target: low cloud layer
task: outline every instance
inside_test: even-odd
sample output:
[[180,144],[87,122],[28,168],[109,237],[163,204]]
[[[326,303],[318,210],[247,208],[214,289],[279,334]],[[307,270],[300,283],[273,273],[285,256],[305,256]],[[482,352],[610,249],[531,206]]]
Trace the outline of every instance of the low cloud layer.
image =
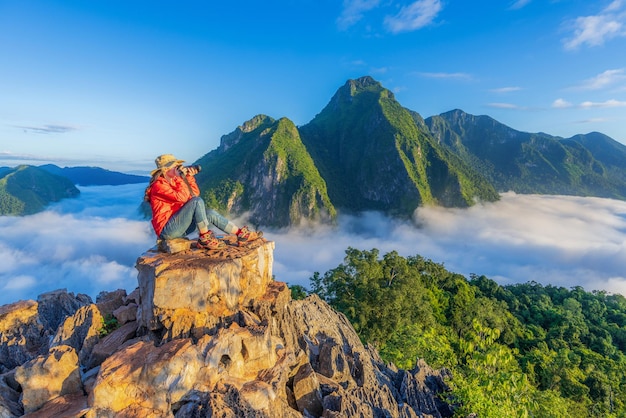
[[[319,227],[314,230],[265,231],[265,236],[276,243],[273,272],[277,280],[309,287],[309,279],[315,271],[322,273],[341,264],[348,246],[363,250],[378,249],[382,255],[395,249],[402,256],[419,255],[445,265],[448,270],[468,276],[472,273],[486,276],[502,284],[532,281],[566,287],[581,286],[587,290],[604,290],[626,295],[626,202],[607,199],[507,194],[502,195],[501,201],[465,209],[421,208],[416,211],[414,222],[403,222],[387,218],[378,213],[367,213],[359,217],[340,217],[339,228]],[[144,185],[114,186],[82,187],[80,199],[68,199],[54,205],[47,212],[25,217],[0,217],[0,305],[23,299],[36,299],[39,294],[61,288],[74,293],[85,293],[95,298],[100,291],[122,288],[131,291],[137,286],[135,260],[156,242],[148,221],[142,219],[137,211]]]

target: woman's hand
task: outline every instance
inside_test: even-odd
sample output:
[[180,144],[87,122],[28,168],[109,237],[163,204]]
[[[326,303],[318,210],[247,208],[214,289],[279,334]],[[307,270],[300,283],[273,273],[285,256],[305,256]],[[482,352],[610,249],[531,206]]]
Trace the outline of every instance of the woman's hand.
[[180,172],[184,175],[188,175],[195,176],[199,171],[195,166],[191,166],[185,167],[186,166],[181,166],[180,168]]

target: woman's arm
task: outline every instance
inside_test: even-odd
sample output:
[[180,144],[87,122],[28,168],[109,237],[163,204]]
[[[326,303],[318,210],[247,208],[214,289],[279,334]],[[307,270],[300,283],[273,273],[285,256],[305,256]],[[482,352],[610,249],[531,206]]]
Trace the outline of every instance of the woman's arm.
[[175,178],[172,184],[166,180],[162,180],[155,183],[152,190],[152,196],[162,200],[174,203],[178,202],[181,203],[186,203],[191,197],[191,195],[188,188],[181,179]]

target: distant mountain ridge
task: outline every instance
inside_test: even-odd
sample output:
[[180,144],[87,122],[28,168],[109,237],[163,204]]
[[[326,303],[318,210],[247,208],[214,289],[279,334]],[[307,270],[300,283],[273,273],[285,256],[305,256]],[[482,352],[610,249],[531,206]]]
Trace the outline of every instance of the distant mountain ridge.
[[77,166],[73,167],[62,167],[52,164],[40,165],[39,167],[51,173],[69,178],[74,184],[82,186],[107,185],[117,185],[143,183],[149,181],[149,176],[143,176],[112,171],[98,167]]
[[37,213],[45,208],[48,204],[66,198],[79,196],[80,192],[70,180],[65,177],[55,175],[36,167],[24,165],[14,168],[0,167],[0,215],[25,215]]
[[457,109],[440,115],[427,118],[425,122],[433,136],[467,163],[485,175],[499,191],[514,191],[520,193],[560,194],[605,197],[625,200],[626,196],[626,146],[600,133],[594,132],[565,139],[542,133],[530,133],[517,131],[487,116],[474,116]]
[[493,201],[499,198],[495,188],[483,177],[446,148],[437,143],[425,128],[425,124],[419,115],[402,107],[391,92],[369,76],[356,80],[349,80],[333,97],[327,106],[308,124],[297,128],[287,117],[277,121],[265,115],[257,115],[230,134],[222,137],[220,147],[197,160],[203,167],[198,179],[208,205],[233,214],[247,213],[255,223],[281,227],[312,221],[333,222],[337,209],[355,213],[368,210],[380,210],[397,216],[410,217],[418,205],[433,204],[454,207],[468,207],[478,200]]
[[75,186],[114,185],[141,183],[148,183],[149,177],[110,171],[99,167],[67,167],[61,168],[52,164],[48,164],[37,167],[25,165],[12,168],[8,167],[0,167],[0,216],[5,215],[19,216],[33,214],[44,210],[49,204],[65,198],[77,197],[81,192]]
[[[268,116],[258,115],[229,134],[222,137],[220,147],[196,161],[205,168],[199,178],[208,205],[235,215],[247,214],[255,223],[281,227],[309,221],[333,221],[335,212],[353,213],[374,210],[401,217],[410,217],[418,206],[435,205],[450,207],[468,207],[478,202],[499,200],[499,192],[577,195],[626,199],[626,146],[600,133],[595,132],[566,139],[543,133],[528,133],[515,130],[488,116],[475,116],[458,109],[425,119],[418,113],[403,107],[389,90],[371,77],[365,76],[345,83],[333,96],[325,108],[308,123],[296,128],[289,119],[283,118],[278,122]],[[282,152],[272,154],[276,141],[266,142],[277,130],[277,124],[282,125],[294,148],[282,146]],[[290,171],[295,166],[308,167],[303,171]],[[270,154],[276,157],[270,165],[267,159]],[[304,184],[317,186],[308,189]]]

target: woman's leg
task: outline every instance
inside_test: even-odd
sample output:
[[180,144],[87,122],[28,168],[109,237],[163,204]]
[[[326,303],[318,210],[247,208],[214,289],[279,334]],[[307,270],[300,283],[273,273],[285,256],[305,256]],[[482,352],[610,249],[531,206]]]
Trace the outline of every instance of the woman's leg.
[[216,211],[212,209],[208,209],[206,212],[206,218],[208,222],[212,224],[221,230],[229,234],[234,234],[240,231],[238,227]]
[[200,232],[206,232],[208,229],[208,224],[204,202],[200,197],[195,197],[190,200],[177,212],[171,217],[161,232],[161,238],[166,239],[181,238],[192,232],[197,228],[198,228]]

